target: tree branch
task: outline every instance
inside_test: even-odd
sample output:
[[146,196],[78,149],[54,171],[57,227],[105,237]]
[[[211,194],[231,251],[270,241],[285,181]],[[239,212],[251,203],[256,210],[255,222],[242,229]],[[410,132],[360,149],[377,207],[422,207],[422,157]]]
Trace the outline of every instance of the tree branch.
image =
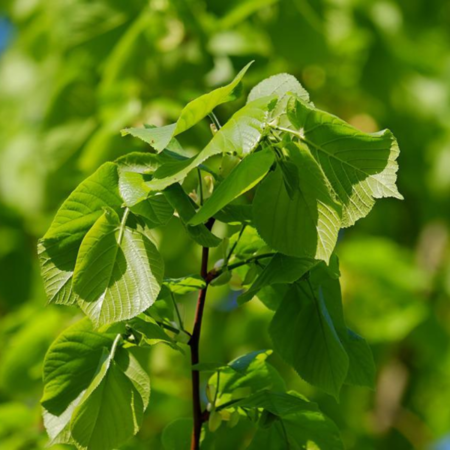
[[[189,343],[191,351],[191,365],[199,364],[199,346],[204,307],[206,298],[208,283],[209,285],[208,274],[208,268],[209,248],[203,246],[202,251],[201,271],[200,273],[206,282],[206,286],[202,289],[199,292],[193,330]],[[193,418],[194,422],[191,445],[191,450],[198,450],[199,446],[202,424],[205,419],[201,406],[200,389],[200,372],[195,370],[191,370],[192,388],[193,412]],[[210,219],[206,225],[210,231],[214,223],[214,219]]]

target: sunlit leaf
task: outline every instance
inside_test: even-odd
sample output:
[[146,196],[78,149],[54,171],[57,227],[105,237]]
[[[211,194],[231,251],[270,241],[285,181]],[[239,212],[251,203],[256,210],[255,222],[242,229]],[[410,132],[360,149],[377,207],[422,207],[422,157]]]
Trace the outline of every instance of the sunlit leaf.
[[107,211],[98,220],[85,237],[81,245],[74,274],[74,288],[78,296],[78,304],[97,326],[132,318],[151,306],[155,301],[159,293],[163,275],[163,261],[156,248],[147,236],[137,230],[133,230],[121,224],[117,215],[111,211]]
[[38,249],[42,275],[49,302],[61,304],[73,304],[76,300],[72,287],[72,278],[78,251],[83,237],[103,212],[103,208],[108,207],[119,211],[123,201],[119,195],[117,167],[112,163],[107,163],[102,166],[92,175],[82,182],[70,195],[58,211],[49,229],[38,245]]
[[143,140],[148,143],[159,152],[167,148],[172,138],[187,130],[197,123],[214,110],[219,105],[236,99],[240,92],[240,82],[251,64],[250,62],[242,69],[231,83],[226,86],[219,88],[192,101],[184,107],[177,122],[173,124],[158,128],[128,128],[122,131],[122,135],[130,134]]
[[322,169],[334,194],[339,200],[343,207],[343,217],[342,226],[346,227],[352,225],[359,219],[366,216],[372,208],[376,199],[387,197],[402,199],[395,184],[398,167],[396,160],[399,154],[399,148],[396,140],[390,131],[386,130],[375,133],[363,133],[335,116],[317,109],[306,103],[293,99],[289,104],[288,113],[291,123],[298,133],[299,139],[306,144]]

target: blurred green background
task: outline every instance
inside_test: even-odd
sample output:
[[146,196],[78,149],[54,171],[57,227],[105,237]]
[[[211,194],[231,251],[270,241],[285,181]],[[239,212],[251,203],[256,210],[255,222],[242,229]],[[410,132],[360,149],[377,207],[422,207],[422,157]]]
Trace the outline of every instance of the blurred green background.
[[[263,78],[283,71],[295,75],[310,93],[315,104],[367,132],[389,127],[397,137],[401,148],[399,186],[405,201],[379,200],[369,217],[342,233],[337,252],[341,260],[345,310],[349,326],[368,339],[376,357],[378,371],[376,392],[345,386],[340,404],[305,384],[275,354],[270,360],[285,374],[289,385],[315,400],[338,425],[348,450],[450,449],[450,247],[449,243],[450,191],[450,2],[443,0],[149,0],[2,0],[0,7],[0,446],[1,450],[43,449],[47,440],[40,417],[41,372],[43,356],[54,337],[80,315],[75,308],[47,306],[37,264],[36,244],[61,202],[74,187],[103,162],[146,146],[136,139],[120,137],[120,128],[147,123],[158,125],[173,122],[186,102],[228,81],[250,60],[256,60],[245,79],[246,92]],[[242,307],[236,307],[237,292],[215,287],[209,294],[201,349],[203,361],[227,361],[248,351],[271,347],[266,329],[272,315],[256,299]],[[173,419],[191,415],[189,359],[165,346],[154,346],[147,362],[152,381],[152,397],[142,430],[124,449],[160,449],[161,430]],[[199,253],[175,217],[157,236],[167,264],[167,277],[199,272]],[[195,152],[211,137],[207,120],[182,137],[183,146]],[[187,295],[181,307],[187,324],[191,323],[195,298]],[[224,122],[243,100],[219,107],[218,118]],[[238,440],[223,447],[240,449]]]

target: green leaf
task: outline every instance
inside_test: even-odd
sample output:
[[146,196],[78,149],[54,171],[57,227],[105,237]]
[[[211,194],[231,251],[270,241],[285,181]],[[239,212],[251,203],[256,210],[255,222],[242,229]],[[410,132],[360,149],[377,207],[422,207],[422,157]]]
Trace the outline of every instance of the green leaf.
[[322,450],[343,450],[343,445],[340,438],[339,431],[335,424],[321,413],[316,404],[307,401],[295,392],[285,393],[275,393],[263,391],[232,405],[236,407],[247,408],[263,408],[264,410],[259,422],[259,427],[248,449],[255,450],[261,449],[276,450],[310,448],[311,442],[315,444],[314,448],[318,448]]
[[120,174],[119,185],[120,189],[120,193],[123,199],[126,206],[131,207],[146,199],[149,195],[150,191],[146,184],[146,180],[142,174],[137,172],[131,172],[125,171]]
[[152,180],[147,183],[148,187],[154,191],[160,191],[174,183],[181,182],[191,170],[197,167],[207,159],[215,155],[223,153],[235,153],[240,156],[244,156],[252,152],[257,146],[266,129],[267,125],[270,105],[273,101],[273,97],[264,97],[248,104],[234,114],[230,119],[214,136],[205,148],[197,155],[187,160],[176,161],[170,164],[166,164],[156,171]]
[[99,361],[103,352],[103,348],[111,348],[115,337],[114,335],[96,333],[89,319],[85,318],[65,330],[53,343],[50,347],[45,358],[43,373],[44,390],[41,403],[49,412],[55,415],[60,415],[67,407],[73,401],[89,386],[97,370]]
[[74,289],[78,296],[78,304],[93,322],[97,326],[132,318],[151,306],[158,296],[163,275],[163,261],[156,248],[147,236],[138,231],[128,228],[121,224],[116,214],[106,210],[86,235],[81,245],[74,274]]
[[287,255],[303,258],[313,258],[328,261],[335,247],[340,226],[341,207],[334,201],[329,192],[319,166],[305,146],[292,144],[286,149],[292,162],[296,165],[299,175],[299,187],[292,200],[284,184],[282,171],[278,165],[276,170],[268,175],[258,188],[253,204],[253,213],[255,226],[263,239],[274,249]]
[[274,152],[269,148],[262,151],[251,154],[237,165],[225,180],[220,183],[211,196],[189,222],[190,225],[197,225],[204,222],[236,198],[249,190],[257,184],[268,172],[274,161]]
[[69,196],[59,209],[49,229],[38,245],[38,251],[42,276],[49,303],[72,304],[77,301],[72,288],[72,278],[79,247],[84,236],[102,213],[104,207],[109,207],[119,211],[122,203],[118,188],[118,179],[117,166],[113,163],[106,163],[93,174],[82,182]]
[[178,278],[170,278],[164,280],[164,285],[168,287],[172,292],[172,293],[182,295],[191,292],[195,292],[205,288],[206,284],[205,280],[199,275],[191,275],[186,277]]
[[175,184],[162,191],[171,205],[177,211],[181,221],[192,239],[200,245],[206,247],[215,247],[220,244],[221,240],[216,236],[204,225],[191,226],[187,224],[195,214],[195,208],[192,201],[179,184]]
[[328,180],[328,184],[343,207],[343,215],[342,226],[347,227],[352,225],[359,219],[366,216],[372,208],[376,199],[387,197],[402,199],[395,184],[398,167],[396,160],[399,154],[397,141],[389,130],[385,130],[375,133],[363,133],[335,116],[314,108],[312,105],[294,99],[289,103],[288,115],[299,139],[306,144],[322,169]]
[[[347,353],[349,358],[349,369],[345,383],[372,388],[375,388],[375,376],[376,370],[371,349],[363,338],[354,332],[347,328],[344,317],[341,290],[339,280],[339,275],[335,275],[331,270],[322,263],[314,268],[311,273],[311,281],[314,287],[316,296],[322,298],[330,315],[339,338]],[[339,269],[337,257],[335,257],[333,263],[338,271]]]
[[180,349],[176,346],[176,342],[170,337],[167,334],[162,327],[157,324],[155,320],[147,316],[142,315],[133,319],[132,320],[129,325],[134,331],[138,332],[141,337],[140,346],[145,344],[151,346],[160,343],[166,344],[175,349]]
[[[117,348],[119,335],[96,332],[88,319],[84,319],[64,331],[50,347],[44,363],[44,394],[41,401],[44,407],[44,422],[52,444],[61,443],[75,444],[78,448],[112,449],[133,435],[137,430],[143,411],[149,402],[150,386],[148,377],[135,358],[124,349]],[[121,430],[112,430],[117,427]]]
[[222,222],[231,224],[248,223],[252,222],[252,206],[248,204],[229,204],[220,211],[213,216],[218,220]]
[[220,374],[218,378],[217,374],[212,375],[208,383],[209,388],[216,392],[217,390],[217,407],[237,398],[241,398],[262,390],[285,391],[285,383],[274,367],[265,360],[272,354],[272,350],[267,351],[256,351],[243,356],[232,361],[224,368],[220,369]]
[[249,102],[262,97],[274,95],[279,99],[270,114],[272,120],[276,119],[277,125],[285,126],[289,126],[289,119],[287,118],[286,109],[288,102],[293,95],[301,99],[306,102],[309,102],[309,94],[301,85],[295,77],[286,73],[282,73],[270,77],[262,81],[251,90],[247,102]]
[[337,398],[342,385],[346,379],[349,365],[349,359],[337,333],[323,299],[316,297],[311,290],[307,280],[293,285],[283,300],[273,319],[269,330],[275,349],[288,363],[292,365],[303,379]]
[[162,155],[157,155],[149,153],[141,152],[132,152],[127,154],[116,159],[115,162],[117,164],[119,172],[119,176],[123,173],[130,172],[142,174],[151,174],[157,170],[161,165],[163,161]]
[[252,226],[246,225],[246,226],[243,232],[238,232],[234,234],[230,237],[228,248],[228,252],[234,248],[233,253],[236,258],[241,259],[245,259],[250,257],[258,253],[262,253],[264,249],[270,250],[267,246],[266,242],[260,237],[256,229]]
[[174,210],[165,196],[161,193],[157,193],[140,202],[130,208],[133,214],[137,215],[143,218],[146,226],[150,229],[166,225],[173,216]]
[[296,258],[280,254],[276,254],[259,275],[247,292],[241,295],[237,301],[241,304],[251,300],[253,296],[257,294],[260,289],[276,284],[292,283],[296,281],[311,269],[316,263],[315,259],[307,258]]
[[106,355],[99,371],[92,383],[86,391],[79,405],[75,408],[71,422],[71,433],[79,448],[93,450],[109,450],[118,446],[136,434],[143,419],[144,405],[141,395],[133,382],[124,373],[110,355]]
[[281,100],[289,93],[295,94],[300,98],[306,102],[310,101],[308,93],[294,76],[284,73],[280,74],[274,75],[262,81],[253,88],[250,92],[246,103],[248,103],[260,98],[275,95]]
[[248,69],[252,63],[252,61],[242,69],[231,83],[226,86],[219,88],[192,101],[185,106],[177,122],[173,124],[158,128],[130,128],[122,130],[122,136],[130,134],[143,140],[148,143],[159,152],[166,148],[169,144],[173,137],[189,129],[209,114],[219,105],[236,99],[240,93],[240,82]]

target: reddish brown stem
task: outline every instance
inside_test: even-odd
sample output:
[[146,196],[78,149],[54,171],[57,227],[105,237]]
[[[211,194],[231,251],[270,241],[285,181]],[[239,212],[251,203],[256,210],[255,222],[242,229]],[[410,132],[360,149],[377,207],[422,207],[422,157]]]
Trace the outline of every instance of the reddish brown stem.
[[[208,268],[209,248],[203,246],[202,253],[201,270],[200,274],[206,280],[206,286],[199,291],[193,330],[189,343],[191,351],[191,365],[199,364],[199,346],[204,307],[206,298],[208,284],[210,280],[208,278]],[[192,389],[193,411],[193,419],[194,423],[193,428],[191,446],[191,450],[198,450],[200,447],[200,439],[202,424],[205,420],[205,416],[202,412],[200,390],[200,372],[192,369]],[[214,220],[210,220],[206,225],[209,230],[213,227]]]

